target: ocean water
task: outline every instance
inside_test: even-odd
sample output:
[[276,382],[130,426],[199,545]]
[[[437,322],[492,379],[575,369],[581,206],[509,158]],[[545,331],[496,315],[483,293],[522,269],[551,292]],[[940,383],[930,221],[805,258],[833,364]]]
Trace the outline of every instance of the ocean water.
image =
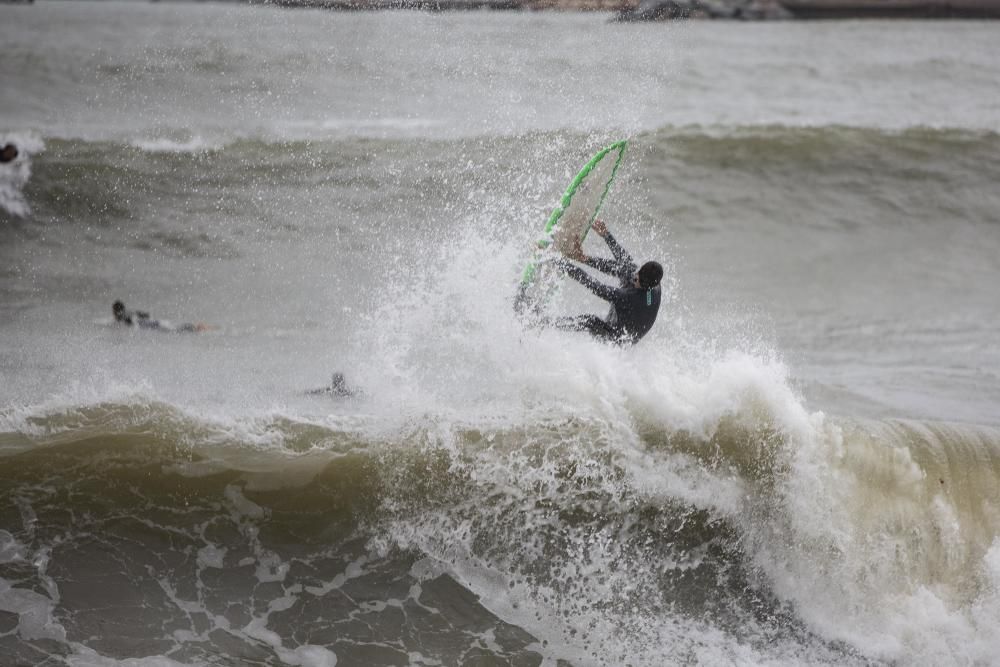
[[[1000,39],[985,21],[617,25],[600,13],[341,13],[202,3],[39,2],[0,8],[0,142],[15,141],[23,154],[0,170],[0,651],[2,665],[173,667],[180,665],[991,665],[1000,653],[1000,136]],[[624,137],[631,146],[602,216],[636,258],[665,264],[664,305],[654,331],[632,349],[607,348],[579,334],[523,329],[510,314],[516,283],[532,242],[574,172],[599,148]],[[113,327],[110,304],[117,299],[171,323],[206,322],[213,328],[197,335]],[[603,304],[569,285],[554,308],[603,313]],[[312,394],[341,371],[354,395]]]

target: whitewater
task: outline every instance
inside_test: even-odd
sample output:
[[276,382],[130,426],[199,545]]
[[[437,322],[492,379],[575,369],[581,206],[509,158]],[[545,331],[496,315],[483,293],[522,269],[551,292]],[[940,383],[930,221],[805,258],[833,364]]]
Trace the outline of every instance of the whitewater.
[[[993,25],[973,21],[618,25],[603,14],[499,13],[337,13],[209,3],[39,2],[0,8],[0,143],[16,142],[22,156],[0,168],[0,660],[15,665],[174,667],[181,665],[604,665],[997,664],[1000,611],[1000,223],[1000,47]],[[666,267],[663,308],[653,332],[631,349],[612,348],[568,332],[523,328],[511,313],[518,277],[536,236],[574,173],[598,149],[622,138],[631,146],[601,217],[638,260],[657,259]],[[116,299],[173,324],[204,321],[213,328],[197,335],[115,327],[110,306]],[[604,305],[570,284],[552,306],[568,312],[604,312]],[[341,372],[353,394],[315,393]]]

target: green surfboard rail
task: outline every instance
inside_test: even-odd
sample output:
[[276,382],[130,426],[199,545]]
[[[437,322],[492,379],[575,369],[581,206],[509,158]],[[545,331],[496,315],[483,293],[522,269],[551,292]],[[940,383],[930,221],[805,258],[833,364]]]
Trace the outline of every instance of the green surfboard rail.
[[[544,235],[538,242],[538,250],[544,250],[552,243],[552,235],[565,211],[570,206],[573,196],[595,167],[610,153],[618,151],[614,165],[598,201],[588,220],[584,236],[598,216],[601,208],[614,180],[623,159],[629,140],[621,140],[602,149],[592,157],[588,163],[580,170],[570,183],[559,202],[552,212],[543,231]],[[537,250],[536,255],[526,266],[522,274],[521,283],[527,285],[533,281],[537,264]]]

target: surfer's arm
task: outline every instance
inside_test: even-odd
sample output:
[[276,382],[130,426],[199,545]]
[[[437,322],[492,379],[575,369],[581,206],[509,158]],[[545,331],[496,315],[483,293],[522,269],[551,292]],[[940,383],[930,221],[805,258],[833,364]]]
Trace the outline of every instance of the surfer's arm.
[[605,229],[603,237],[614,257],[616,263],[619,268],[634,265],[634,261],[630,255],[617,241],[609,231]]
[[567,253],[567,257],[571,259],[596,269],[607,274],[616,276],[620,273],[621,268],[617,260],[609,258],[597,257],[591,257],[584,254],[581,245],[577,244],[573,250]]
[[617,276],[621,271],[621,266],[618,261],[610,258],[596,257],[587,256],[581,260],[584,264],[607,274]]
[[558,267],[574,279],[586,287],[593,293],[600,298],[607,301],[613,301],[616,295],[617,290],[610,286],[602,283],[594,279],[584,271],[566,260],[561,259],[556,262]]
[[603,238],[611,251],[615,259],[595,258],[587,258],[587,264],[603,272],[620,277],[624,280],[629,279],[636,269],[633,259],[630,255],[617,241],[601,219],[596,219],[592,226],[593,231]]

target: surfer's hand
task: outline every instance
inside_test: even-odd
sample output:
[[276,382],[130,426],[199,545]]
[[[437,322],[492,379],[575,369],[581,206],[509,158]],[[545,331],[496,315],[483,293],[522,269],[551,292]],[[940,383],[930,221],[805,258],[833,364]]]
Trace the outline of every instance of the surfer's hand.
[[592,224],[592,228],[599,236],[604,237],[607,232],[607,228],[604,222],[600,219],[596,219]]
[[570,252],[569,251],[566,256],[573,260],[583,263],[585,262],[586,258],[584,254],[580,243],[576,243]]

